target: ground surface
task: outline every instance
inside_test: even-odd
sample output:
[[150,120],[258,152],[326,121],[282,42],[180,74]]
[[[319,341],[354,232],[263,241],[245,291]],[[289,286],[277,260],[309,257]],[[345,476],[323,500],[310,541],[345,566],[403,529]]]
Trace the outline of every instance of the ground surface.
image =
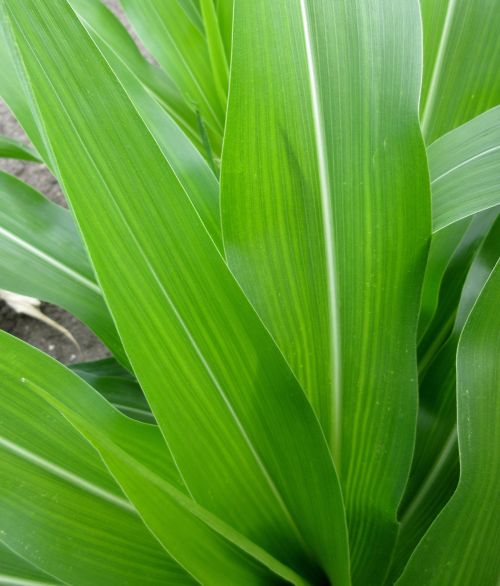
[[[74,317],[56,306],[44,303],[41,310],[54,320],[69,330],[78,343],[79,349],[66,337],[49,326],[29,317],[15,313],[0,300],[0,328],[24,340],[64,363],[72,363],[97,359],[107,355],[106,349],[89,329]],[[52,200],[61,205],[65,205],[64,197],[55,178],[51,174],[43,165],[27,162],[5,159],[0,159],[0,169],[16,176],[32,186]],[[23,141],[28,144],[24,133],[10,113],[4,103],[0,101],[0,133]],[[104,2],[122,17],[116,3],[112,0]],[[19,270],[24,270],[20,265]]]

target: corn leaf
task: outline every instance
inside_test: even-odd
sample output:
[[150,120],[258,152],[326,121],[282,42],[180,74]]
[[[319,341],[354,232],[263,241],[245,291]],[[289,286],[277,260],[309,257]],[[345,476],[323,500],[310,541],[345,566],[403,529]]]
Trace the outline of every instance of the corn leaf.
[[70,0],[71,5],[85,24],[116,56],[120,58],[141,82],[155,97],[190,137],[194,142],[199,142],[199,138],[195,113],[187,104],[175,83],[160,69],[147,61],[139,51],[135,43],[125,28],[111,11],[99,0]]
[[96,281],[86,253],[69,212],[49,201],[28,185],[6,173],[0,172],[0,288],[45,300],[63,307],[89,326],[124,364],[128,364],[124,351],[99,287]]
[[418,340],[420,341],[428,328],[435,314],[439,299],[439,293],[444,275],[454,255],[473,218],[467,218],[463,220],[452,224],[433,234],[429,251],[422,289],[422,295],[420,312],[419,317]]
[[37,162],[41,162],[39,156],[34,149],[16,140],[9,137],[0,135],[0,157]]
[[462,126],[448,133],[429,146],[428,152],[432,191],[433,221],[433,230],[438,231],[452,223],[486,209],[500,204],[500,106],[488,111]]
[[227,59],[229,61],[231,57],[232,34],[233,12],[233,8],[234,0],[216,0],[216,6],[218,19]]
[[38,569],[21,557],[17,555],[0,542],[0,584],[18,586],[55,586],[61,583],[55,578],[50,576]]
[[[191,584],[191,580],[168,556],[149,533],[104,466],[96,453],[60,414],[21,382],[21,374],[28,372],[34,378],[43,377],[43,371],[30,356],[44,356],[25,344],[2,332],[0,336],[1,355],[0,370],[2,381],[0,392],[2,402],[0,448],[0,465],[2,481],[0,488],[1,541],[18,554],[48,573],[65,582],[77,585],[121,583],[140,584]],[[63,379],[59,378],[58,383],[64,393]]]
[[421,117],[424,136],[428,145],[441,136],[500,103],[500,77],[497,72],[500,67],[500,37],[498,33],[500,26],[500,13],[497,0],[420,0],[422,12],[424,39],[424,70],[421,103]]
[[[235,3],[231,82],[221,179],[223,234],[229,265],[278,343],[314,405],[341,475],[347,505],[354,581],[361,584],[375,583],[383,572],[396,535],[396,511],[410,465],[417,397],[415,342],[420,287],[430,233],[429,192],[424,149],[418,126],[419,59],[418,4],[411,1],[369,2],[369,7],[354,2],[262,1]],[[398,443],[392,440],[397,429]]]
[[[348,556],[344,514],[339,484],[319,425],[291,371],[220,256],[183,189],[119,83],[67,4],[30,0],[22,5],[6,0],[5,5],[37,108],[41,115],[62,181],[87,245],[100,282],[137,377],[192,496],[201,505],[301,575],[316,580],[325,572],[339,585],[348,583]],[[191,430],[190,442],[185,442],[185,429]]]
[[443,586],[486,584],[494,584],[500,573],[500,565],[497,548],[497,538],[500,521],[500,510],[496,505],[500,480],[497,466],[500,456],[500,442],[498,420],[498,390],[500,386],[500,314],[497,309],[500,296],[500,267],[497,263],[467,321],[459,341],[457,357],[457,430],[460,454],[461,474],[457,490],[417,547],[397,584],[402,586],[415,584]]
[[160,0],[122,0],[122,5],[130,22],[146,47],[176,84],[190,107],[199,112],[205,123],[212,131],[211,136],[214,150],[219,153],[222,133],[224,125],[224,111],[221,104],[210,66],[209,50],[203,29],[200,29],[183,6],[181,0],[171,0],[167,2]]
[[435,357],[421,382],[420,409],[415,450],[412,471],[400,512],[401,529],[394,558],[396,562],[393,571],[394,578],[400,574],[413,550],[427,529],[454,492],[459,478],[459,464],[456,423],[456,379],[455,366],[458,341],[466,320],[486,281],[500,256],[500,219],[497,218],[478,250],[473,250],[474,258],[470,268],[467,259],[465,263],[466,278],[463,285],[463,255],[455,258],[446,277],[446,290],[442,293],[448,298],[453,289],[462,290],[458,308],[453,312],[454,320],[451,334]]
[[132,418],[149,423],[155,423],[153,415],[138,383],[135,378],[112,358],[71,365],[70,368],[95,389],[120,411]]
[[[37,402],[45,399],[62,414],[99,452],[105,463],[164,547],[203,584],[269,584],[274,580],[280,583],[280,574],[291,583],[303,586],[307,583],[243,537],[192,501],[170,455],[157,427],[135,422],[119,414],[101,397],[74,374],[55,361],[12,337],[0,333],[2,348],[7,358],[22,358],[22,363],[12,362],[9,372],[21,390],[29,389]],[[258,562],[263,561],[271,567],[271,571]],[[22,373],[29,373],[30,379],[21,378]],[[275,569],[277,576],[272,576]]]

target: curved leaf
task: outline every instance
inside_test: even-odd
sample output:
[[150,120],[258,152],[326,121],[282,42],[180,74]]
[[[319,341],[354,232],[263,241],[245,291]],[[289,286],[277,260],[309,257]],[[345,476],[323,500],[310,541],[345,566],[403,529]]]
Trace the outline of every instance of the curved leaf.
[[210,66],[209,51],[204,31],[199,29],[182,6],[181,0],[171,0],[167,2],[160,0],[122,0],[122,5],[130,22],[131,22],[145,46],[180,89],[187,103],[194,109],[199,111],[205,122],[211,130],[212,148],[219,154],[224,123],[224,110],[221,105]]
[[[21,5],[9,0],[5,3],[33,93],[68,197],[85,238],[94,265],[138,379],[190,491],[197,502],[299,574],[321,580],[325,572],[340,585],[348,582],[348,551],[342,497],[331,458],[319,426],[298,383],[208,235],[185,192],[117,80],[74,14],[66,4],[29,0]],[[190,442],[186,442],[186,428],[191,432]],[[88,55],[84,63],[78,56]]]
[[0,157],[37,162],[42,162],[35,150],[19,141],[6,136],[0,136]]
[[[306,582],[194,502],[187,491],[157,427],[135,422],[119,414],[101,397],[74,374],[52,359],[11,336],[0,333],[4,362],[3,369],[12,379],[12,390],[20,396],[30,391],[33,398],[27,402],[29,406],[45,399],[62,414],[97,449],[104,461],[162,545],[203,584],[217,585],[248,584],[263,585],[281,581],[279,576],[298,586],[306,586]],[[20,433],[25,432],[25,426],[19,426]],[[28,374],[30,378],[25,380],[22,374]]]
[[438,231],[456,221],[500,204],[500,105],[475,118],[466,124],[446,134],[428,147],[428,156],[431,179],[433,216],[433,232]]
[[[92,448],[56,410],[20,382],[22,374],[43,378],[46,371],[30,358],[42,354],[15,338],[0,331],[0,395],[2,406],[0,413],[0,518],[0,539],[11,549],[46,572],[56,576],[64,582],[80,586],[119,584],[192,584],[191,580],[161,548],[143,524]],[[64,392],[64,382],[60,377],[56,382]],[[56,366],[65,371],[64,367],[53,361]]]
[[231,82],[221,177],[223,234],[229,265],[279,345],[309,397],[331,447],[342,481],[347,505],[354,581],[363,585],[381,580],[396,536],[396,510],[410,469],[417,398],[415,340],[420,290],[430,232],[429,189],[424,147],[418,125],[419,59],[418,3],[411,0],[355,2],[261,0],[235,3]]
[[428,145],[441,136],[500,103],[500,77],[497,73],[500,66],[500,15],[497,0],[421,0],[424,40],[424,71],[421,104],[421,115],[424,136]]
[[434,522],[417,547],[397,584],[401,586],[417,584],[443,586],[473,586],[477,584],[494,585],[500,574],[500,561],[498,557],[498,528],[500,524],[500,509],[496,505],[500,480],[498,464],[500,457],[500,427],[498,423],[498,390],[500,386],[500,314],[497,307],[500,296],[500,266],[498,262],[467,320],[459,342],[457,357],[457,411],[461,474],[457,490],[450,501]]
[[154,417],[136,379],[126,370],[119,365],[114,359],[109,358],[97,361],[75,364],[70,366],[71,370],[92,386],[113,405],[123,413],[134,419],[149,423],[155,423]]
[[186,103],[174,82],[158,67],[149,63],[140,52],[130,35],[114,14],[99,0],[70,0],[71,5],[85,24],[106,46],[120,58],[141,82],[155,97],[190,137],[194,142],[199,144],[200,138],[198,133],[195,113]]
[[95,332],[122,363],[129,364],[99,287],[96,281],[86,253],[69,212],[61,207],[49,201],[28,185],[8,174],[0,172],[0,288],[41,299],[59,305],[76,316]]
[[0,542],[0,584],[15,586],[55,586],[61,583],[55,578],[50,576],[36,568],[24,559],[13,552]]

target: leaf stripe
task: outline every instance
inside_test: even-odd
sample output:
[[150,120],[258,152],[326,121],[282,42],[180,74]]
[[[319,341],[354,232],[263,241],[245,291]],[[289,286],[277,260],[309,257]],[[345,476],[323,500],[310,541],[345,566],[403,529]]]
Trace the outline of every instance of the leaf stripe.
[[337,270],[334,249],[334,228],[331,198],[331,194],[326,141],[324,131],[323,116],[313,51],[308,12],[305,0],[300,0],[300,5],[310,86],[311,101],[315,140],[318,160],[318,168],[324,237],[327,282],[328,286],[329,326],[331,343],[332,395],[331,407],[332,413],[332,421],[331,438],[327,438],[331,446],[338,473],[341,469],[342,398],[341,383],[341,359],[340,324],[338,304]]

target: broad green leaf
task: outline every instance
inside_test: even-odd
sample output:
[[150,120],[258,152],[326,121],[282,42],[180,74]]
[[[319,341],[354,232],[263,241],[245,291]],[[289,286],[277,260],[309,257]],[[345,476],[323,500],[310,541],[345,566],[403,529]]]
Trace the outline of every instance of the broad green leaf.
[[[49,357],[6,334],[0,334],[5,371],[13,378],[13,389],[18,395],[30,392],[33,399],[28,401],[29,406],[45,399],[62,414],[98,451],[109,469],[163,546],[202,584],[262,584],[281,583],[279,576],[293,584],[304,586],[308,583],[202,508],[191,499],[179,475],[158,428],[133,421],[121,415],[77,376]],[[22,377],[24,373],[29,374],[29,380]],[[20,433],[26,430],[19,426]]]
[[30,147],[25,145],[21,142],[6,136],[0,136],[0,157],[5,158],[10,158],[37,162],[41,162],[39,157],[35,150]]
[[90,327],[103,341],[120,361],[128,363],[119,338],[88,260],[87,255],[69,212],[61,207],[49,201],[28,185],[8,174],[0,172],[0,288],[41,299],[59,305],[76,316]]
[[142,56],[137,47],[125,28],[111,11],[99,0],[70,0],[70,4],[84,22],[103,43],[124,62],[141,82],[155,97],[190,137],[197,144],[200,140],[195,113],[186,103],[174,82],[161,70],[156,66],[151,64]]
[[422,12],[424,39],[424,71],[421,102],[421,116],[424,136],[428,145],[441,136],[500,103],[500,77],[497,72],[500,67],[500,12],[497,0],[420,0]]
[[498,392],[500,384],[500,313],[497,308],[500,297],[500,265],[496,265],[467,321],[459,341],[457,357],[457,428],[461,470],[459,484],[452,498],[434,522],[417,547],[397,584],[401,586],[419,584],[423,585],[456,586],[495,585],[500,574],[500,561],[498,555],[498,528],[500,524],[500,510],[497,505],[500,480],[498,462],[500,458],[500,427],[498,423]]
[[209,50],[204,32],[198,28],[183,7],[181,0],[171,0],[167,2],[160,0],[120,0],[129,20],[146,47],[177,85],[187,102],[194,110],[199,111],[205,123],[211,130],[210,138],[213,142],[212,147],[216,153],[220,153],[221,137],[224,125],[224,110],[221,105],[210,65]]
[[432,192],[433,222],[433,231],[438,231],[452,223],[486,209],[500,204],[500,106],[492,109],[460,127],[448,133],[429,146],[428,153]]
[[[117,80],[67,4],[30,0],[22,4],[4,1],[20,52],[57,164],[64,188],[82,231],[97,274],[135,372],[194,500],[280,561],[312,581],[323,579],[323,571],[340,586],[349,582],[346,528],[340,489],[333,464],[316,418],[284,359],[228,269],[201,222],[185,192]],[[77,57],[84,53],[88,58],[84,63]],[[190,430],[190,442],[186,442],[186,429]]]
[[149,423],[154,423],[155,421],[148,404],[140,387],[135,378],[112,358],[91,362],[81,363],[70,366],[72,370],[93,387],[120,411],[132,418]]
[[296,0],[290,1],[235,3],[231,83],[222,168],[222,214],[225,249],[231,269],[270,330],[309,397],[321,423],[341,476],[347,505],[354,581],[360,584],[376,583],[383,575],[396,535],[396,513],[411,461],[417,395],[415,341],[420,289],[430,233],[429,192],[425,153],[418,126],[419,56],[418,4],[413,0],[363,3]]
[[57,579],[48,575],[37,568],[18,555],[17,555],[0,542],[0,584],[8,586],[55,586],[61,583]]
[[[21,382],[21,375],[29,373],[36,381],[51,374],[30,357],[44,355],[3,332],[0,336],[0,373],[2,382],[0,389],[2,408],[0,412],[0,515],[1,519],[0,540],[15,552],[48,573],[67,583],[85,586],[117,584],[191,584],[191,580],[166,554],[147,530],[92,448],[57,411]],[[55,382],[64,394],[64,378],[58,378]],[[66,371],[61,365],[51,360],[58,369]]]

